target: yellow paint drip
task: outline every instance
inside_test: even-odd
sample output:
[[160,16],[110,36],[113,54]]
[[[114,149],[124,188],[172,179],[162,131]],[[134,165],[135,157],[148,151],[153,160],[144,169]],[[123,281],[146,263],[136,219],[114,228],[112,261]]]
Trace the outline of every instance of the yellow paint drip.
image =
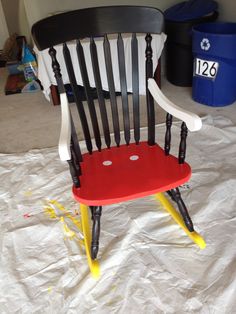
[[100,276],[100,269],[99,264],[97,260],[92,260],[90,252],[91,242],[91,236],[88,211],[88,206],[84,205],[85,204],[80,204],[80,210],[81,214],[82,226],[83,230],[85,247],[87,258],[88,263],[92,276],[96,279],[98,279]]

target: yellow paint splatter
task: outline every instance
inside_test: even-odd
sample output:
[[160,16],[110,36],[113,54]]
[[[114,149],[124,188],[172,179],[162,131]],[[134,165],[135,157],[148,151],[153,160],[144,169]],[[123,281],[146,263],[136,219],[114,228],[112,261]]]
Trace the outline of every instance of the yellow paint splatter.
[[23,196],[29,197],[33,195],[31,194],[33,194],[31,189],[29,189],[23,193],[25,195]]
[[[46,214],[55,219],[59,219],[62,225],[63,234],[66,241],[67,239],[76,241],[80,246],[84,246],[86,252],[88,263],[92,276],[97,279],[100,277],[100,271],[99,264],[97,260],[92,260],[90,253],[90,241],[91,241],[89,233],[90,232],[89,221],[87,210],[88,210],[87,206],[80,204],[80,211],[83,218],[83,228],[81,221],[77,218],[73,216],[69,210],[64,207],[58,202],[55,200],[51,200],[45,202],[44,210]],[[79,234],[83,235],[83,240],[77,235],[76,231],[72,230],[68,225],[68,221],[78,228]]]
[[56,218],[57,218],[57,216],[54,209],[52,207],[48,206],[44,206],[44,210],[47,215],[49,215],[49,217],[53,219]]
[[65,236],[71,239],[75,237],[76,237],[76,236],[75,232],[71,230],[65,222],[64,217],[61,217],[60,220],[63,225],[63,231]]
[[64,213],[66,218],[70,219],[75,226],[82,232],[82,226],[80,220],[72,216],[68,209],[67,209],[60,204],[60,203],[55,200],[50,200],[48,203],[51,205],[55,206],[58,210],[63,212]]
[[[72,224],[76,226],[80,233],[82,233],[82,227],[81,223],[79,219],[72,216],[68,209],[67,209],[60,204],[60,203],[55,200],[50,200],[45,202],[44,211],[51,219],[60,219],[60,220],[62,224],[62,229],[65,236],[65,239],[69,238],[70,240],[74,239],[78,242],[80,246],[84,245],[84,241],[78,237],[76,233],[72,230],[69,227],[65,219],[71,220]],[[60,216],[57,212],[58,212],[58,210],[62,212],[64,216]]]

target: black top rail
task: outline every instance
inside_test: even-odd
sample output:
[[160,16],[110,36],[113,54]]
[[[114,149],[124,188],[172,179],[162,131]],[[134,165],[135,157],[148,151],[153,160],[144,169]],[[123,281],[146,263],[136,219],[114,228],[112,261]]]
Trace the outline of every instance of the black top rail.
[[118,33],[150,33],[157,34],[163,31],[164,20],[162,12],[156,8],[137,6],[109,6],[103,7],[89,8],[72,11],[67,12],[46,18],[35,23],[32,28],[32,34],[36,45],[39,50],[43,50],[64,42],[87,37],[96,37],[103,36],[107,34]]

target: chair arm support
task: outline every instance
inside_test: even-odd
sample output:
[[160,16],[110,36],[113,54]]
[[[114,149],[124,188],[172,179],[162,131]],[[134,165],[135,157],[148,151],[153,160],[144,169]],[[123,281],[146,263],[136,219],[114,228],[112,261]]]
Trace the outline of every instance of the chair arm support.
[[200,130],[202,126],[202,122],[200,117],[195,114],[181,108],[176,105],[169,100],[162,92],[159,88],[154,79],[148,79],[148,88],[155,101],[159,104],[160,107],[170,114],[179,119],[185,122],[187,126],[190,131],[196,131]]
[[71,118],[69,106],[67,97],[66,93],[62,93],[61,95],[60,93],[61,111],[61,128],[59,141],[59,145],[58,147],[60,159],[63,161],[66,161],[71,159],[71,152],[70,148],[71,138]]

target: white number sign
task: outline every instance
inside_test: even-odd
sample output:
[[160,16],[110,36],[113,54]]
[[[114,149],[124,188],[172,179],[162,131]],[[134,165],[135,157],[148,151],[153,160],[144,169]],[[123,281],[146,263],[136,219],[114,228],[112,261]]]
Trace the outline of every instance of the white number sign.
[[219,66],[219,63],[217,62],[212,61],[204,60],[197,58],[195,60],[195,75],[202,76],[208,78],[214,79],[216,77]]

